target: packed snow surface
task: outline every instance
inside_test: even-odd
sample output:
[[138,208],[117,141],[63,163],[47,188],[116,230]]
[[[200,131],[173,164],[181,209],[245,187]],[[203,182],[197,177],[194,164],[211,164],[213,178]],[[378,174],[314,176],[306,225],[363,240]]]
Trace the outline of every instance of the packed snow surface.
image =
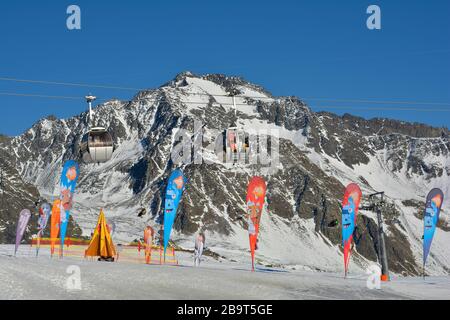
[[[28,246],[21,246],[16,258],[13,255],[14,245],[1,245],[0,253],[0,299],[193,299],[223,299],[232,300],[255,299],[394,299],[450,299],[450,277],[404,278],[394,278],[388,283],[382,283],[380,289],[369,289],[366,284],[367,275],[363,273],[350,274],[349,278],[343,279],[342,274],[304,271],[258,266],[256,272],[250,272],[250,264],[237,263],[215,260],[206,256],[200,267],[194,269],[192,255],[188,253],[177,253],[180,265],[148,265],[140,263],[121,262],[109,263],[68,257],[62,258],[50,258],[48,250],[42,248],[38,258],[35,257],[35,249]],[[72,275],[69,266],[78,266],[80,271],[81,289],[69,289],[67,285]]]

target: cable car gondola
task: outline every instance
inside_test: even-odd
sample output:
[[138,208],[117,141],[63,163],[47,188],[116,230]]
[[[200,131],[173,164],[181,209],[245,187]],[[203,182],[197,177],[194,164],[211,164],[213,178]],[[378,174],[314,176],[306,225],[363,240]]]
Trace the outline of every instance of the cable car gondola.
[[[234,91],[229,95],[232,97],[235,114],[235,118],[236,122],[226,129],[225,134],[225,148],[227,156],[227,162],[230,161],[234,164],[241,158],[245,161],[247,154],[249,145],[248,138],[244,130],[238,128],[237,123],[237,109],[236,105],[235,96],[238,92]],[[244,158],[241,157],[244,156]]]
[[105,128],[99,127],[94,127],[83,137],[80,146],[80,152],[81,152],[83,161],[89,163],[101,163],[106,162],[111,159],[114,150],[112,136],[107,132]]
[[[102,163],[106,162],[111,159],[114,150],[114,146],[112,137],[108,131],[103,127],[91,127],[89,130],[83,137],[80,144],[80,152],[82,160],[87,163]],[[89,106],[89,122],[93,119],[92,103],[97,97],[89,95],[90,96],[86,96],[86,100]]]

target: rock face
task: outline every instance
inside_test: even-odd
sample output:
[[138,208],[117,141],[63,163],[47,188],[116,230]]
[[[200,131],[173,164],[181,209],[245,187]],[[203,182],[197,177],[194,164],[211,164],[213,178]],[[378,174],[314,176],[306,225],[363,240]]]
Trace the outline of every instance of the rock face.
[[[0,243],[13,243],[15,239],[17,223],[19,217],[19,213],[24,209],[28,209],[34,213],[35,203],[39,197],[39,193],[35,186],[29,183],[25,183],[16,169],[11,163],[11,155],[7,153],[4,149],[0,149]],[[35,219],[30,219],[32,223],[28,227],[23,238],[29,238],[32,233],[36,231],[36,224]],[[0,137],[0,145],[9,143],[9,139],[5,137]]]
[[[44,201],[35,185],[24,181],[12,162],[14,155],[4,146],[11,142],[10,138],[0,136],[0,243],[15,243],[17,222],[19,217],[20,212],[24,209],[29,209],[32,215],[23,237],[23,241],[28,243],[37,232],[38,210],[39,203]],[[80,237],[83,232],[71,216],[68,224],[67,231],[67,235],[73,237]],[[48,227],[43,236],[49,238],[50,234]]]
[[[325,112],[315,113],[300,99],[293,97],[274,97],[264,89],[240,78],[217,75],[198,76],[186,72],[157,89],[140,92],[130,101],[109,101],[95,108],[97,124],[107,127],[113,137],[116,148],[112,159],[104,164],[81,164],[81,180],[77,188],[73,216],[87,235],[94,226],[100,209],[104,207],[108,218],[116,222],[118,238],[127,241],[140,237],[146,224],[157,226],[162,220],[165,184],[170,172],[178,166],[183,169],[189,181],[175,221],[173,238],[181,245],[189,246],[192,235],[199,230],[206,230],[211,249],[230,259],[247,253],[246,222],[243,217],[247,184],[252,175],[264,175],[268,186],[267,203],[261,226],[261,244],[258,253],[261,262],[295,265],[316,270],[342,270],[340,204],[346,183],[358,182],[365,196],[375,191],[385,190],[388,200],[384,217],[390,269],[396,273],[417,274],[421,271],[421,222],[416,210],[403,201],[422,201],[429,187],[441,187],[449,200],[450,147],[449,130],[385,119],[367,120],[349,115],[339,116]],[[58,193],[57,184],[63,161],[79,158],[78,144],[87,129],[87,113],[65,120],[52,118],[42,119],[21,136],[2,139],[0,151],[8,155],[7,167],[22,189],[7,197],[29,198],[29,205],[39,192],[47,199]],[[220,134],[229,127],[235,125],[248,131],[263,129],[269,138],[266,146],[262,145],[261,150],[271,150],[272,146],[279,145],[278,164],[224,164],[221,144],[224,139]],[[360,269],[377,260],[379,250],[376,219],[372,212],[361,211],[357,222],[355,264]],[[442,228],[434,244],[435,252],[430,258],[430,272],[447,274],[449,249],[444,244],[450,237],[448,229]],[[191,150],[184,149],[181,142],[199,140],[204,161],[190,161]],[[12,208],[2,212],[1,228],[15,220],[4,212],[19,212]],[[175,150],[186,160],[182,163],[175,162]],[[232,103],[231,92],[236,94],[236,114]],[[0,239],[7,239],[4,229],[0,229]]]

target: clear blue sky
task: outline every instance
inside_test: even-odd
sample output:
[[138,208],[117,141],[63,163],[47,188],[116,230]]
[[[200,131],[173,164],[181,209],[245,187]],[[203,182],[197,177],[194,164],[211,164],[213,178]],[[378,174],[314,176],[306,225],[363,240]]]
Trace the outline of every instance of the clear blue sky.
[[[64,1],[60,0],[26,1],[1,1],[0,8],[0,77],[153,88],[161,85],[182,71],[189,70],[195,73],[219,73],[242,76],[250,81],[264,86],[275,95],[294,95],[307,98],[362,99],[433,102],[450,104],[450,0],[379,1],[349,0],[268,1],[254,0],[236,1],[187,0],[179,1],[158,0],[146,1]],[[68,117],[86,109],[83,101],[58,100],[24,97],[8,97],[0,95],[0,133],[11,135],[20,134],[43,116],[53,114],[59,117]],[[345,103],[310,101],[315,111],[327,106],[350,106],[349,110],[334,110],[340,114],[347,112],[366,117],[387,117],[411,121],[419,121],[438,126],[450,126],[450,112],[384,111],[353,110],[354,108],[381,107],[370,103]],[[91,91],[100,97],[130,99],[135,93],[128,91],[25,84],[0,81],[0,92],[9,92],[79,96]],[[82,12],[82,31],[69,31],[66,27],[66,8],[71,4],[80,5]],[[382,31],[371,31],[366,28],[366,8],[371,4],[378,4],[382,10]],[[417,105],[413,108],[450,109],[450,106]],[[409,107],[400,105],[383,105],[382,107]]]

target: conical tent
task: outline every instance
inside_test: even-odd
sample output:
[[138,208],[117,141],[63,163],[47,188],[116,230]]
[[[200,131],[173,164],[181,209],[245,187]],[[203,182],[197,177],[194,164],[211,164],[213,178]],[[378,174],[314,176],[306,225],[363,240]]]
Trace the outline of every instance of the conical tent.
[[106,221],[103,210],[101,209],[97,225],[95,229],[94,234],[91,240],[88,248],[85,252],[85,256],[115,257],[116,255],[116,251],[111,236],[107,227]]

